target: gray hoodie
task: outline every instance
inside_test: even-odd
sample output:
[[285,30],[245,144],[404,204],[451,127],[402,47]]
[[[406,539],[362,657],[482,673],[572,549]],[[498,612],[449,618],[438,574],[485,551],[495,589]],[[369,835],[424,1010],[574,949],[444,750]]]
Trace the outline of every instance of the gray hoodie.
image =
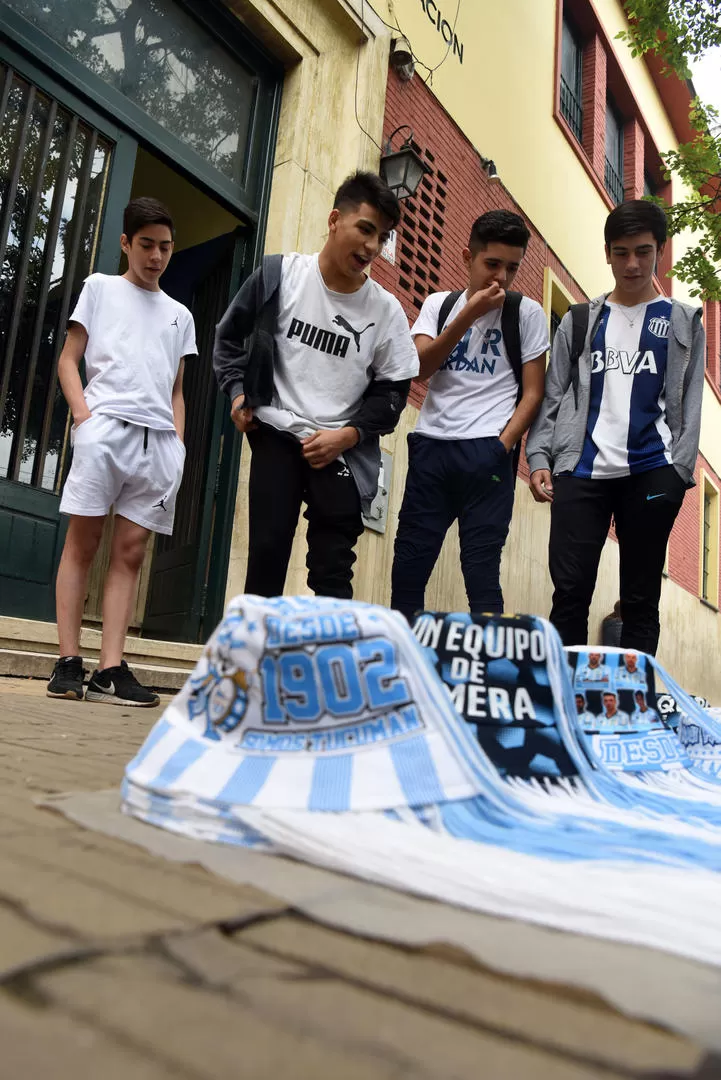
[[[546,377],[544,402],[528,436],[526,452],[530,470],[548,469],[554,474],[573,472],[581,458],[586,432],[589,411],[591,376],[591,345],[607,295],[601,295],[590,302],[588,328],[584,348],[577,365],[571,363],[572,317],[570,311],[565,315],[556,333]],[[692,487],[694,468],[698,452],[705,367],[705,335],[702,323],[702,310],[672,299],[665,384],[666,419],[672,436],[671,452],[673,465],[686,484]]]

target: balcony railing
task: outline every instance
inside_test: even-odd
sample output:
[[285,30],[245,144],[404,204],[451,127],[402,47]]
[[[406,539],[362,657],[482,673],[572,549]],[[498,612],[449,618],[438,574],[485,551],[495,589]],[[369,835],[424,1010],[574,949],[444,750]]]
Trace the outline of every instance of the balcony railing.
[[582,129],[583,113],[582,106],[572,87],[566,81],[562,74],[561,76],[560,83],[560,98],[561,112],[579,142],[582,142]]
[[606,157],[605,162],[605,175],[604,177],[606,190],[617,205],[623,202],[624,196],[624,187],[623,180],[612,163]]

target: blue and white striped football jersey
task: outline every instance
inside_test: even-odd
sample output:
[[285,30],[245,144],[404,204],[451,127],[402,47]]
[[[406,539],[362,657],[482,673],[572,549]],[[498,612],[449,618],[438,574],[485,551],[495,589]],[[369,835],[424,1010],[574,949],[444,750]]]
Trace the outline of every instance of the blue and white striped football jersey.
[[580,478],[614,478],[647,471],[671,464],[671,433],[666,419],[665,398],[665,379],[671,315],[671,301],[660,298],[634,308],[606,302],[591,344],[591,378],[589,413],[582,455],[573,475]]

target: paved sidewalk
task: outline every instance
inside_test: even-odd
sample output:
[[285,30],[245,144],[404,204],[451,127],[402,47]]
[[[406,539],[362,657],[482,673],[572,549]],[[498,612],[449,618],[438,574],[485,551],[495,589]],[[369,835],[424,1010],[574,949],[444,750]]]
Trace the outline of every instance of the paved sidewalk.
[[46,699],[42,682],[0,678],[0,1080],[282,1080],[473,1080],[500,1077],[518,1080],[604,1080],[674,1073],[691,1077],[704,1055],[686,1040],[619,1016],[588,996],[505,978],[440,949],[415,952],[346,936],[288,914],[279,902],[251,888],[231,886],[197,867],[166,862],[119,841],[83,830],[32,801],[49,793],[98,790],[118,785],[123,769],[159,713]]

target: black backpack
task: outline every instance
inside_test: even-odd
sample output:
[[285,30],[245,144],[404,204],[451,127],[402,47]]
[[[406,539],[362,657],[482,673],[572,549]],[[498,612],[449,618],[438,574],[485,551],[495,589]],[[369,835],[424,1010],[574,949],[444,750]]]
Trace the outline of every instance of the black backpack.
[[572,319],[572,340],[569,358],[571,367],[571,380],[576,408],[578,407],[578,361],[584,349],[589,320],[589,303],[578,303],[569,306]]
[[[516,403],[521,400],[522,392],[522,360],[520,330],[520,307],[522,294],[515,291],[507,291],[501,314],[501,328],[506,354],[514,374],[518,387]],[[465,290],[457,290],[448,294],[443,301],[439,313],[437,325],[437,336],[441,333],[452,309]],[[520,439],[513,450],[513,466],[514,478],[517,473],[520,456],[521,442]]]
[[584,349],[589,320],[589,305],[587,302],[570,305],[569,309],[572,317],[572,343],[570,357],[570,362],[572,367],[577,367],[579,358]]

